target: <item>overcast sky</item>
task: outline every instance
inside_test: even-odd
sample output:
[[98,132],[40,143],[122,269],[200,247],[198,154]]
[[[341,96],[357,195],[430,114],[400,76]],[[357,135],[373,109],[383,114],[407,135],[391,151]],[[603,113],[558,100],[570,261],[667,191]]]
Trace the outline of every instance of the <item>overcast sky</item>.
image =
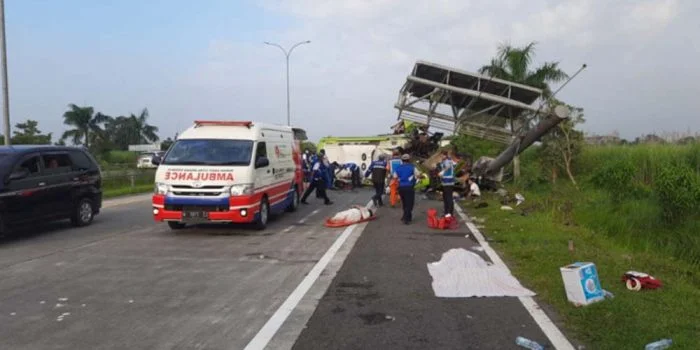
[[61,116],[69,103],[94,106],[96,110],[115,116],[138,112],[146,106],[163,139],[189,126],[194,119],[234,119],[286,123],[285,70],[283,54],[276,48],[264,45],[263,41],[277,42],[287,47],[305,39],[313,42],[296,48],[291,57],[292,124],[305,128],[314,141],[322,136],[370,135],[387,132],[398,116],[393,106],[399,90],[416,60],[422,59],[474,72],[494,55],[500,42],[517,45],[538,41],[536,62],[557,61],[571,75],[585,62],[590,67],[560,93],[561,100],[585,108],[587,131],[602,133],[618,130],[624,138],[633,138],[644,133],[670,131],[700,131],[700,87],[700,0],[595,1],[493,0],[336,0],[235,1],[231,0],[122,0],[118,1],[72,0],[5,0],[12,125],[30,118],[39,120],[41,130],[60,134],[64,129]]

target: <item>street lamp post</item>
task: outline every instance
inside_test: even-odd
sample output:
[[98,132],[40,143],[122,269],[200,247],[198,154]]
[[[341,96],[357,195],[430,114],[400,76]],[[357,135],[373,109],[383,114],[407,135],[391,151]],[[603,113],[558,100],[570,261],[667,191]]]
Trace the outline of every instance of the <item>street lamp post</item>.
[[0,0],[0,30],[2,65],[2,78],[3,100],[4,139],[5,145],[10,145],[10,126],[9,103],[9,92],[8,83],[7,62],[6,43],[5,28],[5,19],[4,0]]
[[284,49],[281,45],[275,43],[267,42],[263,42],[267,45],[278,47],[284,54],[286,58],[286,73],[287,95],[287,125],[291,126],[290,111],[290,100],[289,77],[289,58],[293,50],[298,46],[304,44],[309,44],[311,41],[305,41],[299,42],[292,46],[288,51]]

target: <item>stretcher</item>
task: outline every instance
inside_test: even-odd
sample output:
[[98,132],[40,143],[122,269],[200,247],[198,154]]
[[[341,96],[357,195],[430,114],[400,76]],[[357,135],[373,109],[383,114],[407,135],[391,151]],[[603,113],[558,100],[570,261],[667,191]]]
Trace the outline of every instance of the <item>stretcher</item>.
[[370,221],[376,219],[376,216],[373,211],[365,207],[359,206],[354,206],[347,210],[338,213],[330,218],[326,219],[325,226],[333,228],[340,227],[348,226],[359,223]]

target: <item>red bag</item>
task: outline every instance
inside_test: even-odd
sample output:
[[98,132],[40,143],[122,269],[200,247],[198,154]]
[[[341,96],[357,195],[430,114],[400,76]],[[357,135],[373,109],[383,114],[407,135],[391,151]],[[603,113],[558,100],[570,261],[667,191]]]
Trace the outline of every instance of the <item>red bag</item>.
[[437,214],[437,210],[432,208],[427,211],[427,223],[429,228],[439,228],[439,220]]

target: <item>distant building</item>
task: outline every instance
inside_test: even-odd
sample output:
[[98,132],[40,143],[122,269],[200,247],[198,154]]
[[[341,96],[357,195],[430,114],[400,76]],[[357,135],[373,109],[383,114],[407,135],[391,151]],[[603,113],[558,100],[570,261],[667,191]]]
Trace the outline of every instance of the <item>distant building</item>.
[[599,145],[620,144],[621,140],[619,136],[615,135],[593,135],[591,136],[587,136],[585,139],[586,143],[592,145]]

